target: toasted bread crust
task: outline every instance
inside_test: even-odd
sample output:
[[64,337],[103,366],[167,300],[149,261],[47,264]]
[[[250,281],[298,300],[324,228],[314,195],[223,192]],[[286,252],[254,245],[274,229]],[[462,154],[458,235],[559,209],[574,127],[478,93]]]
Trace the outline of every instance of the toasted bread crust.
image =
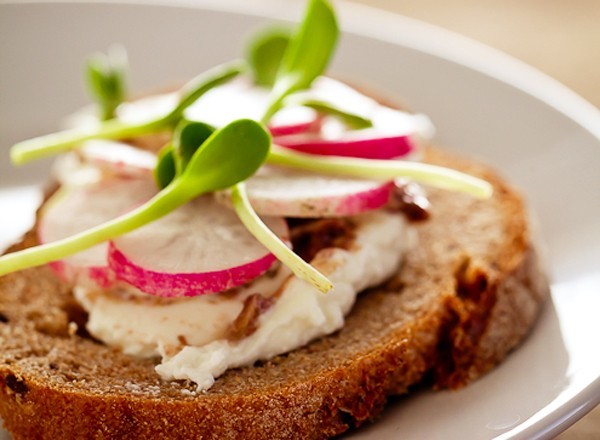
[[[535,251],[521,197],[488,168],[430,148],[426,161],[454,167],[485,178],[495,186],[493,200],[482,202],[463,195],[431,190],[432,219],[417,226],[421,245],[409,255],[400,272],[384,286],[361,295],[343,330],[291,353],[251,367],[228,371],[208,392],[196,394],[190,384],[160,381],[152,361],[132,359],[87,337],[81,327],[85,318],[74,303],[68,289],[45,267],[0,277],[0,415],[15,438],[220,438],[328,438],[376,417],[382,410],[388,396],[403,393],[428,375],[437,387],[460,387],[479,377],[503,359],[528,333],[549,290]],[[69,322],[79,322],[80,332],[73,332]],[[29,245],[35,242],[31,233],[21,245]]]

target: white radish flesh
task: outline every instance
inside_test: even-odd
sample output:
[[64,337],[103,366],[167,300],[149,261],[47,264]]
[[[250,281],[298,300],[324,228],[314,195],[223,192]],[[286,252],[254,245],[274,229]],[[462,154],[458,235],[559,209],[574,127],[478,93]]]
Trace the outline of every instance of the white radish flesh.
[[317,132],[320,128],[321,120],[318,116],[317,112],[307,107],[297,106],[293,106],[285,108],[276,114],[269,125],[269,129],[272,136],[283,136],[311,132]]
[[[211,89],[184,111],[186,119],[204,122],[215,127],[221,127],[234,120],[243,118],[260,119],[268,104],[269,96],[269,89],[253,85],[249,79],[242,77]],[[269,128],[274,136],[295,134],[318,129],[319,123],[318,113],[311,108],[299,106],[290,106],[283,109],[274,116],[270,122]],[[175,107],[177,100],[177,93],[172,93],[152,96],[121,105],[118,110],[119,118],[126,121],[135,122],[145,121],[158,116],[166,114]]]
[[[383,207],[389,202],[394,188],[393,182],[385,182],[318,174],[291,169],[275,167],[263,167],[256,175],[246,181],[246,188],[250,202],[255,211],[261,215],[311,218],[348,216]],[[230,205],[229,192],[224,191],[216,194],[217,200],[226,205]]]
[[[118,278],[125,281],[148,294],[166,297],[192,296],[223,291],[245,284],[267,271],[275,261],[275,257],[249,233],[234,212],[218,204],[212,196],[202,196],[186,204],[160,219],[114,240],[109,248],[109,263]],[[281,218],[266,218],[265,223],[280,237],[287,239],[288,233],[286,221]]]
[[157,163],[157,158],[156,154],[140,149],[124,143],[104,140],[93,140],[85,143],[80,150],[81,157],[87,162],[113,174],[133,177],[150,175]]
[[[157,191],[151,179],[135,179],[113,178],[85,186],[63,187],[54,194],[43,207],[41,214],[38,235],[41,243],[48,243],[69,237],[113,219],[151,198]],[[107,263],[107,252],[108,244],[104,243],[93,247],[62,260],[50,263],[50,267],[61,277],[67,281],[82,284],[91,283],[103,288],[108,287],[114,282],[114,276]]]

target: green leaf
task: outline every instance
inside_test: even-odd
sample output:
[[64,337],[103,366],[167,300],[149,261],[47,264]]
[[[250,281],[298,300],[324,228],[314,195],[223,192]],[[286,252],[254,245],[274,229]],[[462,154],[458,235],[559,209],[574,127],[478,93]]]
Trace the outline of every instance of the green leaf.
[[159,188],[162,189],[170,184],[176,176],[176,169],[174,149],[172,144],[167,144],[159,151],[156,165],[153,171],[154,180]]
[[[194,154],[178,179],[187,185],[196,186],[204,185],[204,192],[219,190],[227,188],[252,176],[265,161],[269,153],[271,142],[271,136],[260,123],[249,119],[241,119],[232,122],[225,127],[212,134],[206,141]],[[205,185],[210,182],[210,186]]]
[[182,120],[177,126],[173,135],[174,156],[176,163],[176,169],[180,172],[185,169],[189,161],[197,150],[214,132],[215,128],[202,122]]
[[260,124],[251,120],[239,120],[231,123],[212,134],[194,154],[185,170],[153,198],[138,208],[116,219],[68,238],[10,254],[0,257],[0,275],[30,267],[36,266],[61,259],[103,242],[117,237],[162,217],[188,201],[202,194],[232,186],[254,174],[262,164],[267,156],[270,145],[270,136]]
[[112,46],[109,50],[107,54],[96,54],[87,61],[85,70],[88,89],[98,104],[100,111],[100,120],[108,120],[114,118],[116,109],[124,100],[126,96],[126,79],[128,68],[127,55],[123,47],[119,46]]
[[333,9],[327,0],[310,0],[304,19],[299,28],[290,41],[283,58],[271,96],[270,104],[262,120],[266,123],[281,107],[282,103],[286,96],[298,90],[309,88],[313,81],[324,72],[329,63],[335,48],[339,33],[337,22]]
[[274,85],[281,62],[291,37],[291,33],[289,29],[279,28],[269,28],[258,33],[252,40],[248,48],[247,59],[253,73],[254,81],[258,85],[270,87]]
[[281,87],[286,90],[295,90],[308,88],[314,79],[324,72],[330,60],[336,45],[339,32],[336,18],[333,9],[327,0],[311,0],[300,28],[290,41],[289,48],[284,55],[275,88]]

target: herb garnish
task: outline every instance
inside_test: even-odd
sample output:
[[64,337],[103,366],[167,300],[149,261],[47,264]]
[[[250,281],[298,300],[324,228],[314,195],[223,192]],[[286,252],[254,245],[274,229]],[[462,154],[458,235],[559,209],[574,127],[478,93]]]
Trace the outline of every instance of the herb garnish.
[[[40,265],[63,258],[136,229],[161,217],[200,195],[229,187],[252,176],[264,162],[269,150],[271,138],[260,123],[246,119],[235,121],[214,132],[194,153],[182,172],[172,179],[168,185],[147,202],[138,208],[111,221],[65,239],[46,244],[3,256],[0,260],[0,275],[26,268]],[[179,130],[180,136],[186,130]]]
[[283,55],[279,69],[276,76],[268,107],[262,119],[263,123],[267,122],[283,105],[283,101],[287,96],[296,91],[309,88],[313,81],[324,72],[333,54],[339,35],[339,31],[334,11],[327,0],[310,0],[304,19],[297,31],[291,38]]
[[[253,235],[297,275],[325,292],[333,287],[330,281],[313,267],[302,260],[268,229],[250,205],[243,181],[253,175],[264,162],[314,171],[375,179],[389,180],[398,177],[407,177],[439,187],[466,192],[482,199],[491,196],[491,185],[484,181],[453,170],[415,162],[316,156],[293,151],[271,144],[271,140],[263,125],[251,120],[237,120],[218,130],[201,122],[186,121],[183,116],[184,110],[210,89],[246,71],[246,64],[236,62],[220,66],[196,77],[181,89],[179,103],[168,114],[152,120],[136,124],[128,123],[115,119],[104,121],[94,128],[70,130],[33,139],[15,145],[11,151],[12,162],[19,164],[77,147],[84,141],[97,138],[120,139],[166,130],[175,130],[172,141],[161,150],[154,173],[160,191],[155,197],[137,209],[114,220],[66,239],[0,257],[0,275],[57,260],[128,232],[163,216],[190,200],[204,193],[232,187],[232,203],[240,219]],[[324,72],[331,58],[339,33],[334,13],[328,0],[310,0],[303,22],[294,34],[271,32],[262,35],[250,49],[249,60],[257,85],[272,86],[269,104],[261,120],[264,125],[283,107],[291,102],[290,95],[310,87],[313,81]],[[324,113],[340,117],[350,126],[365,128],[372,124],[369,120],[337,108],[331,103],[305,99],[304,104]]]
[[247,50],[247,54],[246,58],[251,69],[255,84],[260,86],[271,87],[274,85],[278,72],[280,68],[282,59],[291,38],[291,30],[281,27],[275,27],[262,30],[253,38]]
[[[354,130],[369,128],[373,126],[373,122],[369,119],[365,117],[340,108],[332,103],[322,100],[306,97],[293,97],[292,103],[312,108],[318,112],[324,114],[336,117],[349,127]],[[288,104],[290,100],[286,100],[286,104]]]
[[88,88],[93,97],[97,102],[100,113],[99,119],[103,121],[109,120],[114,118],[116,109],[126,99],[126,80],[128,68],[127,54],[125,50],[122,46],[115,45],[110,47],[107,54],[99,53],[94,55],[87,60],[85,71]]

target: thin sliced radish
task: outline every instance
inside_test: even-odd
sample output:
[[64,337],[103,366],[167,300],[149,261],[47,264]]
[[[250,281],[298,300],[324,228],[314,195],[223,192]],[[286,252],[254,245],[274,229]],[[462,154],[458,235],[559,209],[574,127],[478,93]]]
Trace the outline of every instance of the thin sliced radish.
[[320,133],[305,133],[274,137],[274,142],[283,146],[306,153],[322,155],[331,155],[349,157],[357,157],[371,159],[382,159],[405,158],[418,150],[419,138],[422,134],[429,130],[431,125],[426,117],[422,115],[413,115],[381,106],[373,112],[371,119],[374,127],[357,130],[350,130],[342,123],[334,118],[329,117],[322,123]]
[[[268,105],[270,97],[270,89],[262,87],[255,86],[248,77],[240,77],[235,80],[212,89],[205,94],[185,111],[186,118],[205,122],[218,127],[223,126],[234,120],[244,118],[260,120]],[[278,112],[270,122],[269,128],[274,136],[300,133],[317,128],[319,121],[317,112],[311,108],[298,106],[289,106]]]
[[[260,119],[268,104],[270,89],[253,85],[249,77],[240,77],[235,80],[211,89],[185,110],[185,117],[190,120],[201,121],[217,127],[221,127],[234,120],[243,118]],[[269,128],[274,136],[302,133],[306,131],[318,129],[319,120],[317,112],[311,108],[299,106],[291,106],[283,109],[274,116],[270,124]],[[118,110],[119,119],[134,122],[139,122],[168,113],[177,104],[177,93],[164,94],[152,96],[121,105]]]
[[[52,196],[44,206],[41,213],[38,235],[41,243],[48,243],[68,237],[113,219],[150,198],[156,193],[156,187],[150,179],[131,179],[113,178],[85,186],[63,187]],[[115,278],[107,265],[107,244],[101,244],[62,260],[51,263],[50,267],[62,278],[69,282],[85,284],[91,283],[103,288],[110,286]]]
[[309,132],[316,132],[320,129],[321,123],[321,119],[316,111],[310,108],[301,106],[292,106],[284,108],[273,117],[269,127],[272,136],[283,136]]
[[[311,218],[348,216],[371,210],[380,208],[388,203],[394,188],[393,182],[385,182],[318,174],[285,168],[271,167],[263,167],[256,175],[246,181],[246,187],[249,199],[256,212],[262,215]],[[231,205],[228,190],[216,194],[217,200],[226,205]]]
[[[109,264],[118,278],[149,294],[165,297],[195,296],[208,293],[221,292],[247,283],[267,271],[275,261],[275,257],[250,234],[234,212],[218,204],[212,196],[202,196],[186,204],[160,219],[114,240],[109,247]],[[285,239],[288,235],[287,224],[282,218],[266,218],[265,222],[276,234]]]
[[83,162],[80,156],[76,151],[74,151],[58,156],[55,160],[52,167],[52,175],[61,186],[83,186],[96,183],[102,179],[103,175],[102,171],[95,166]]
[[156,154],[140,149],[124,143],[104,140],[92,140],[86,142],[80,150],[80,154],[84,161],[90,163],[110,172],[117,175],[137,177],[135,176],[146,176],[151,174],[157,162],[157,158]]

